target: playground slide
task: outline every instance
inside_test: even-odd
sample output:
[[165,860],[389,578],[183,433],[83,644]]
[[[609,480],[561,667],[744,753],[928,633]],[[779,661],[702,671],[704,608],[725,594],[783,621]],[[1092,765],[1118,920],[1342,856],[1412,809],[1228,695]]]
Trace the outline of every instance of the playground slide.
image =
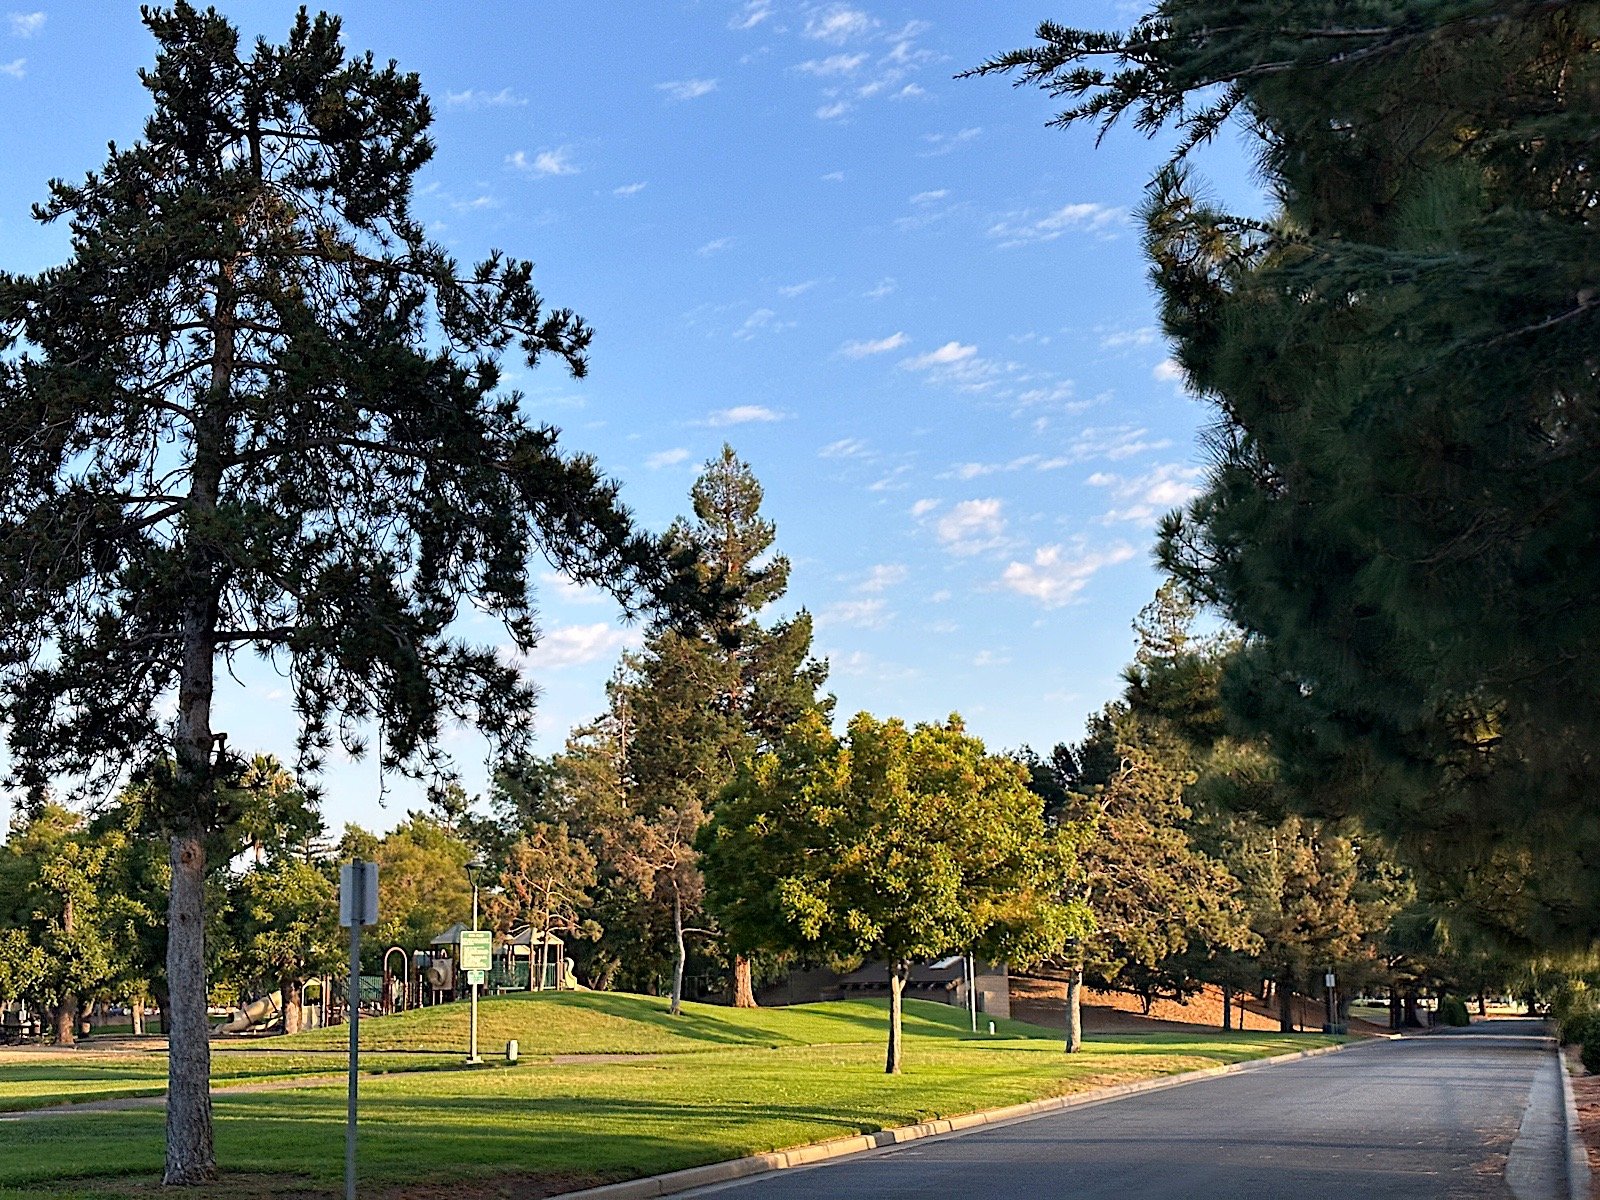
[[246,1032],[257,1024],[281,1013],[282,992],[275,992],[258,998],[245,1007],[236,1011],[232,1018],[213,1029],[213,1034],[237,1034]]

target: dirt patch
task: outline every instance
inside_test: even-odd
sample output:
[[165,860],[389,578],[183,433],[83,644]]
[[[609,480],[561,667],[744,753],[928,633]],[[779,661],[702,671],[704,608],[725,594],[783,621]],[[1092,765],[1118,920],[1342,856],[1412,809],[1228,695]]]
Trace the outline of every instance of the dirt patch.
[[[1223,1006],[1221,989],[1207,984],[1200,993],[1184,1002],[1157,1000],[1146,1015],[1140,998],[1131,994],[1084,989],[1082,1004],[1083,1025],[1086,1033],[1123,1033],[1143,1031],[1195,1031],[1199,1028],[1221,1031]],[[1013,975],[1010,981],[1012,1015],[1018,1019],[1050,1028],[1064,1027],[1066,982],[1058,977]],[[1266,1006],[1253,996],[1242,999],[1237,994],[1233,999],[1233,1028],[1274,1032],[1280,1028],[1275,1002]],[[1320,1032],[1324,1018],[1321,1004],[1297,996],[1295,1014],[1301,1028]],[[1352,1018],[1350,1032],[1371,1034],[1387,1032],[1374,1024]]]
[[1579,1120],[1580,1132],[1586,1148],[1592,1178],[1600,1175],[1600,1076],[1591,1075],[1582,1066],[1577,1046],[1570,1046],[1565,1051]]

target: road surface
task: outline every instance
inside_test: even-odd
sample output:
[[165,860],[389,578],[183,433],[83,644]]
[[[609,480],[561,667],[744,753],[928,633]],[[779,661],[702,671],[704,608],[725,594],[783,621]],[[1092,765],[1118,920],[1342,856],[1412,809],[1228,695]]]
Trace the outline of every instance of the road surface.
[[1285,1197],[1357,1198],[1514,1197],[1520,1200],[1565,1200],[1565,1120],[1556,1062],[1540,1022],[1496,1021],[1463,1030],[1356,1046],[1332,1055],[1281,1064],[972,1132],[916,1142],[816,1166],[786,1170],[693,1193],[728,1200],[1056,1200],[1123,1200],[1170,1197],[1191,1200]]

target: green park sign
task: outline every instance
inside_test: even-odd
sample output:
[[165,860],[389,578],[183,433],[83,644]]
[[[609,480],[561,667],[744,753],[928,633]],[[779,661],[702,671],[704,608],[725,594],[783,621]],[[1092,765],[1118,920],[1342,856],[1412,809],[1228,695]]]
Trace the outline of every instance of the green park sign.
[[464,971],[489,971],[492,965],[492,931],[463,931],[459,935],[459,966]]

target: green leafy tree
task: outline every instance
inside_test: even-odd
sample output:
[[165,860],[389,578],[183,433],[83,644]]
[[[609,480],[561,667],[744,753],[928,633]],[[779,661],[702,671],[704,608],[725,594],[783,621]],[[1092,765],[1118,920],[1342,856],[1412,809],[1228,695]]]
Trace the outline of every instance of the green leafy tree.
[[1206,492],[1162,525],[1162,561],[1244,633],[1244,649],[1228,663],[1222,701],[1239,726],[1269,739],[1296,801],[1325,818],[1355,815],[1396,842],[1427,888],[1466,896],[1487,877],[1513,904],[1474,903],[1473,915],[1510,945],[1586,949],[1600,914],[1600,864],[1593,818],[1600,683],[1591,667],[1600,648],[1600,494],[1592,485],[1600,388],[1593,352],[1600,316],[1594,273],[1594,158],[1600,66],[1592,5],[1455,2],[1415,5],[1289,3],[1245,9],[1215,0],[1163,0],[1125,32],[1041,25],[1038,44],[987,63],[1070,101],[1058,123],[1133,121],[1143,130],[1176,129],[1186,149],[1237,116],[1254,142],[1275,211],[1263,222],[1209,203],[1185,163],[1172,163],[1155,177],[1145,209],[1148,245],[1166,328],[1190,386],[1218,410]]
[[565,824],[537,824],[508,850],[499,878],[499,889],[488,904],[491,922],[508,933],[518,926],[528,926],[538,937],[537,949],[530,962],[535,990],[543,990],[546,973],[548,936],[554,933],[585,937],[598,936],[600,929],[582,916],[592,903],[589,893],[596,881],[594,856],[583,843],[572,836]]
[[473,856],[473,848],[431,817],[416,812],[380,840],[354,826],[348,828],[339,848],[340,862],[359,856],[379,864],[379,922],[374,940],[374,953],[395,944],[408,951],[428,948],[431,940],[451,925],[469,919],[472,887],[465,866]]
[[230,923],[237,979],[248,988],[262,992],[280,992],[283,1030],[287,1035],[300,1031],[303,1014],[303,989],[307,980],[339,970],[345,944],[338,922],[339,900],[335,884],[326,866],[279,854],[242,872],[230,890]]
[[901,1012],[904,987],[912,962],[964,948],[1025,965],[1059,952],[1066,939],[1083,932],[1088,919],[1082,905],[1062,899],[1073,864],[1069,838],[1050,836],[1022,769],[1011,760],[986,753],[982,742],[966,733],[960,719],[912,728],[863,713],[852,719],[845,741],[837,741],[817,713],[803,716],[776,747],[746,765],[712,819],[705,849],[708,878],[731,895],[748,901],[751,889],[733,886],[734,875],[745,872],[763,882],[772,902],[765,908],[729,903],[727,915],[759,923],[764,937],[783,927],[793,948],[843,959],[882,958],[888,965],[890,1000],[887,1073],[901,1070]]
[[[300,721],[302,767],[315,768],[335,741],[362,752],[365,726],[377,726],[384,768],[446,773],[437,738],[446,722],[470,719],[494,741],[514,745],[528,734],[534,690],[503,653],[459,639],[452,625],[463,598],[503,622],[510,645],[525,652],[535,644],[528,552],[538,548],[569,576],[635,596],[637,586],[665,584],[659,543],[639,534],[590,460],[561,454],[554,429],[530,422],[517,395],[500,389],[502,353],[583,373],[590,329],[569,310],[545,308],[527,263],[495,255],[465,270],[428,239],[409,208],[414,175],[432,157],[431,112],[416,76],[344,50],[336,17],[298,15],[285,42],[244,46],[224,16],[183,2],[142,13],[159,49],[143,79],[153,106],[140,137],[79,183],[53,182],[37,218],[71,224],[69,260],[36,276],[0,275],[0,700],[16,775],[36,791],[58,776],[118,773],[130,762],[172,763],[157,792],[172,862],[167,969],[172,1011],[165,1181],[189,1185],[213,1178],[203,912],[208,832],[226,823],[212,710],[216,666],[244,653],[268,655],[287,673]],[[176,696],[175,722],[161,705]]]

